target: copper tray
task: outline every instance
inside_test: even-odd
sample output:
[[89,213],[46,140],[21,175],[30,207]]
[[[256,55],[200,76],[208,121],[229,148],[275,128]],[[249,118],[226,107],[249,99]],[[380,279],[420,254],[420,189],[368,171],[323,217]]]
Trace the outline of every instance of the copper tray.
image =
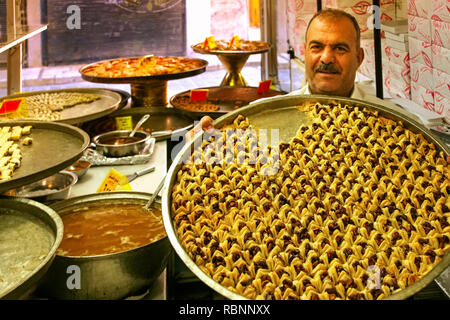
[[[0,102],[6,99],[12,99],[24,97],[28,97],[48,93],[65,93],[70,92],[95,94],[101,98],[90,103],[81,103],[69,108],[67,108],[61,111],[61,119],[53,121],[70,124],[75,124],[99,118],[116,110],[123,105],[124,93],[116,92],[114,90],[94,88],[71,88],[69,89],[62,89],[42,91],[34,91],[12,95],[0,98]],[[39,120],[31,120],[35,122]]]
[[150,118],[142,125],[142,129],[150,133],[156,133],[153,135],[157,141],[161,141],[170,138],[173,130],[188,130],[193,126],[194,120],[191,116],[182,114],[173,108],[148,107],[138,107],[119,110],[101,119],[94,121],[84,123],[81,127],[84,130],[92,137],[105,132],[117,130],[117,127],[115,117],[132,116],[133,124],[134,126],[144,114],[151,114]]
[[192,48],[194,52],[202,54],[223,55],[229,55],[242,54],[249,55],[262,53],[267,52],[270,48],[271,46],[268,42],[266,48],[262,48],[257,50],[250,51],[240,50],[213,50],[215,49],[209,50],[205,50],[198,46],[202,44],[203,43],[197,43],[199,44],[192,45],[191,48]]
[[[402,121],[405,127],[416,133],[420,133],[430,142],[434,143],[437,149],[442,151],[448,156],[450,152],[450,148],[420,123],[384,106],[359,100],[347,98],[316,95],[306,95],[304,96],[293,96],[275,97],[269,101],[256,102],[250,105],[226,114],[215,121],[213,126],[220,128],[231,123],[238,114],[248,117],[251,125],[256,129],[279,129],[279,141],[289,141],[296,133],[300,125],[308,123],[305,113],[298,111],[297,106],[306,103],[314,103],[319,102],[324,104],[335,103],[341,103],[367,107],[370,109],[378,111],[380,115],[398,121]],[[162,205],[164,225],[170,241],[175,251],[187,267],[203,282],[222,296],[231,299],[248,299],[224,287],[205,274],[190,257],[179,242],[177,232],[172,219],[171,204],[171,191],[177,179],[177,173],[192,153],[194,146],[201,145],[202,136],[199,134],[182,148],[173,161],[166,178],[162,191]],[[412,285],[388,297],[388,299],[406,299],[423,289],[450,266],[450,252],[448,252],[439,263],[422,278]]]
[[70,165],[80,158],[90,142],[89,136],[82,130],[76,127],[65,124],[52,122],[34,121],[15,121],[13,122],[0,122],[0,128],[6,126],[18,126],[32,125],[31,138],[34,140],[30,146],[21,146],[22,154],[22,162],[20,167],[15,170],[11,179],[0,183],[0,194],[11,189],[20,187],[52,175],[62,170]]
[[[179,79],[196,75],[203,73],[206,69],[208,62],[205,60],[194,58],[190,60],[196,60],[201,62],[202,66],[198,68],[183,72],[174,73],[158,75],[147,76],[129,77],[98,77],[94,76],[86,75],[83,71],[87,68],[98,63],[110,61],[116,60],[115,59],[111,59],[99,61],[82,67],[79,71],[83,79],[90,82],[101,83],[131,83],[129,84],[138,83],[145,83],[152,80],[172,80]],[[138,59],[142,57],[130,57],[128,58],[118,58],[121,59]]]
[[174,95],[170,100],[170,104],[175,108],[185,113],[191,114],[192,116],[199,117],[206,115],[216,118],[250,103],[251,102],[263,98],[274,97],[272,96],[282,95],[283,93],[279,91],[271,90],[260,94],[257,92],[258,88],[256,87],[236,87],[232,86],[224,87],[218,86],[220,87],[214,87],[198,88],[201,89],[209,89],[208,97],[206,101],[208,103],[216,104],[218,106],[218,110],[214,111],[203,111],[194,109],[195,105],[202,102],[196,102],[192,104],[194,108],[184,108],[181,102],[184,101],[189,101],[190,95],[190,90]]

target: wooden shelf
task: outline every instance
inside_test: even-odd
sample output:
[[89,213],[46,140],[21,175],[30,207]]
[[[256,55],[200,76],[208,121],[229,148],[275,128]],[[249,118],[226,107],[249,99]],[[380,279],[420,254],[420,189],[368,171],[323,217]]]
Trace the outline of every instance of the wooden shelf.
[[8,33],[6,37],[8,39],[4,42],[0,42],[0,53],[4,52],[22,43],[26,40],[46,30],[47,30],[48,25],[41,25],[37,26],[21,26],[22,32],[14,34]]

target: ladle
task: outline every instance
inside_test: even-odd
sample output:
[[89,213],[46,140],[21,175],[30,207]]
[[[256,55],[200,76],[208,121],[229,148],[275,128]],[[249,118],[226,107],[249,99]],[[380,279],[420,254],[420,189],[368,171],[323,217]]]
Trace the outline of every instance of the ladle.
[[154,192],[152,196],[144,207],[144,209],[149,210],[151,206],[161,190],[164,184],[164,183],[166,176],[167,175],[165,175],[158,186]]
[[150,116],[150,114],[145,114],[138,122],[135,126],[131,133],[130,133],[129,137],[133,137],[136,132],[141,125],[147,121]]

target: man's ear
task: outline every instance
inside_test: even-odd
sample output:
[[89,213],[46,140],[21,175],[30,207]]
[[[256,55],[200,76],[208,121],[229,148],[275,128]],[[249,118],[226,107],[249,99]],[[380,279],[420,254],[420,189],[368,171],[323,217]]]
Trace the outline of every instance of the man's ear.
[[358,55],[357,54],[358,60],[358,67],[360,66],[364,59],[364,52],[363,48],[359,48]]

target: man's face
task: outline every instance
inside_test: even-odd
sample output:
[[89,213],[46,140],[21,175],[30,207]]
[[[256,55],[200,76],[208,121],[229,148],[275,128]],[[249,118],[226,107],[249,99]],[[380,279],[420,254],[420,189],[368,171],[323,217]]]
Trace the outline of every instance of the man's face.
[[350,96],[353,87],[357,69],[363,61],[364,55],[362,48],[357,49],[357,33],[351,21],[345,17],[335,18],[328,18],[318,17],[312,21],[308,30],[306,37],[305,66],[306,77],[310,90],[312,94],[320,94],[342,96]]

